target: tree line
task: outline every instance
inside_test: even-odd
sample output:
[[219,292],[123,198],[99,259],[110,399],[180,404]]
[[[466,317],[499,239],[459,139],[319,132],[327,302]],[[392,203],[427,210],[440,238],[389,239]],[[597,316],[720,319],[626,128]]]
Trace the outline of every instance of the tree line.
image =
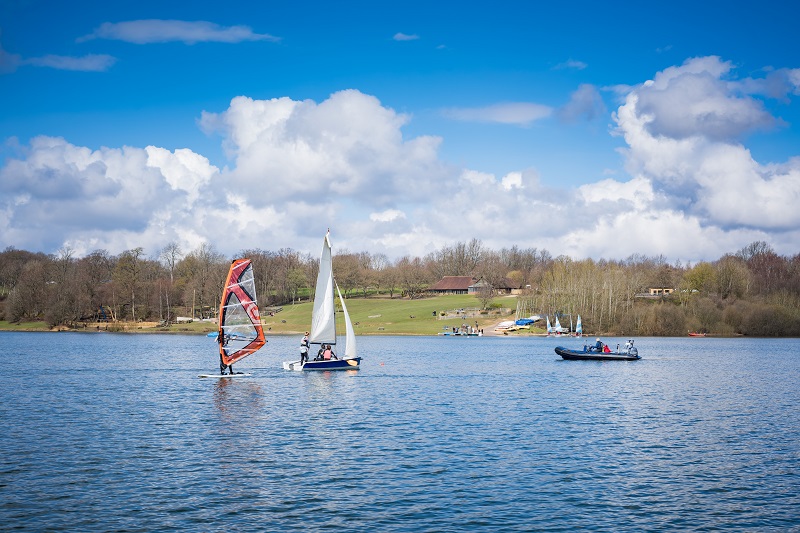
[[[426,296],[429,287],[444,276],[471,276],[486,281],[487,290],[478,296],[483,307],[489,307],[496,296],[491,288],[511,283],[522,290],[518,298],[519,308],[537,314],[563,317],[581,315],[585,330],[620,335],[685,335],[687,330],[731,335],[800,336],[800,255],[781,256],[762,240],[715,260],[691,265],[671,264],[663,257],[633,255],[623,260],[575,260],[565,256],[554,257],[545,249],[511,247],[493,251],[475,239],[444,247],[424,257],[407,256],[392,260],[380,253],[341,251],[334,256],[333,267],[337,282],[348,297],[420,298]],[[9,248],[0,253],[0,319],[12,322],[43,320],[54,326],[101,320],[118,320],[175,322],[178,317],[207,318],[216,316],[218,301],[231,260],[206,243],[187,253],[175,242],[148,256],[143,248],[129,249],[115,256],[101,249],[79,258],[67,247],[52,255]],[[243,250],[235,257],[248,257],[253,261],[260,304],[264,309],[311,298],[319,264],[316,257],[287,248],[276,251]],[[671,288],[673,294],[648,297],[649,288]]]

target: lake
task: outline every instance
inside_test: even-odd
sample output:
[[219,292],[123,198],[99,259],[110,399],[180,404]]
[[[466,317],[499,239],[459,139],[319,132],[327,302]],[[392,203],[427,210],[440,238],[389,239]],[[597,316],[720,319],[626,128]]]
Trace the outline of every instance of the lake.
[[[307,373],[283,371],[281,361],[297,358],[300,337],[270,337],[265,348],[234,366],[254,376],[232,380],[198,379],[200,373],[219,371],[216,341],[200,335],[1,332],[6,361],[1,383],[0,529],[11,531],[437,531],[788,531],[800,527],[800,339],[639,338],[635,341],[643,360],[632,362],[563,361],[552,351],[556,345],[583,346],[579,339],[484,337],[358,337],[362,368],[357,372]],[[603,338],[612,347],[626,339]]]

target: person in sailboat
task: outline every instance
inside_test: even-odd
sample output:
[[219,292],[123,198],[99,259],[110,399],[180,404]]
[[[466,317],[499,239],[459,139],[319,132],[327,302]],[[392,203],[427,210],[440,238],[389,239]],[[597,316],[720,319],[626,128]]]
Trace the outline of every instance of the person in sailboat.
[[324,350],[322,355],[322,359],[325,360],[330,360],[332,357],[333,351],[332,353],[331,344],[330,346],[329,344],[324,346]]
[[309,332],[305,332],[305,334],[301,341],[300,346],[301,360],[301,364],[305,363],[308,359],[309,343]]

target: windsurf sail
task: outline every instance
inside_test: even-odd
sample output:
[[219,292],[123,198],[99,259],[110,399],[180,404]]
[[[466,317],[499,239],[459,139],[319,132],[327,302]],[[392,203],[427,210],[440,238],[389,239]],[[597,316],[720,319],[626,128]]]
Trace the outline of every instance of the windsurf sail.
[[331,246],[328,231],[325,235],[319,265],[319,270],[316,285],[311,328],[309,338],[309,344],[336,344],[335,312],[334,303],[334,283],[333,279]]
[[259,350],[266,342],[261,324],[256,296],[255,283],[252,265],[250,259],[237,259],[232,262],[223,291],[220,305],[218,338],[221,361],[226,365],[230,365]]

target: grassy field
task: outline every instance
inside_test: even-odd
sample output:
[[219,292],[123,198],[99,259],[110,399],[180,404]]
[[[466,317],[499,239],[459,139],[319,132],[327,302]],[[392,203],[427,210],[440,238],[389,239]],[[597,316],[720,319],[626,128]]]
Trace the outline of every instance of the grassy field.
[[6,321],[0,321],[0,331],[49,331],[50,329],[48,325],[44,321],[28,322],[22,322],[17,324],[13,324]]
[[[516,307],[516,298],[497,299],[497,302],[507,307],[503,309],[494,309],[485,314],[479,312],[480,300],[468,295],[453,295],[413,300],[403,299],[373,298],[361,299],[357,298],[347,299],[346,304],[357,335],[381,334],[398,335],[431,335],[466,323],[473,326],[476,321],[481,328],[493,328],[495,324],[513,314]],[[284,306],[282,311],[272,316],[261,316],[267,334],[301,333],[309,328],[311,318],[312,304],[308,303]],[[343,320],[338,320],[337,327],[344,329]]]
[[[449,295],[413,300],[397,298],[352,298],[345,301],[357,335],[431,335],[460,326],[465,323],[472,326],[476,323],[488,333],[502,320],[513,319],[516,306],[516,297],[499,297],[492,302],[503,307],[480,313],[480,301],[472,295]],[[266,334],[301,334],[310,327],[312,302],[283,306],[281,311],[272,316],[262,309],[262,321]],[[194,322],[186,324],[174,324],[167,327],[155,327],[154,323],[122,325],[100,324],[99,329],[112,331],[205,333],[217,330],[214,322]],[[0,321],[0,330],[48,331],[49,327],[43,322],[16,324]],[[337,327],[343,335],[344,321],[337,317]],[[99,325],[91,324],[87,329],[97,329]],[[532,329],[529,333],[538,333]]]

